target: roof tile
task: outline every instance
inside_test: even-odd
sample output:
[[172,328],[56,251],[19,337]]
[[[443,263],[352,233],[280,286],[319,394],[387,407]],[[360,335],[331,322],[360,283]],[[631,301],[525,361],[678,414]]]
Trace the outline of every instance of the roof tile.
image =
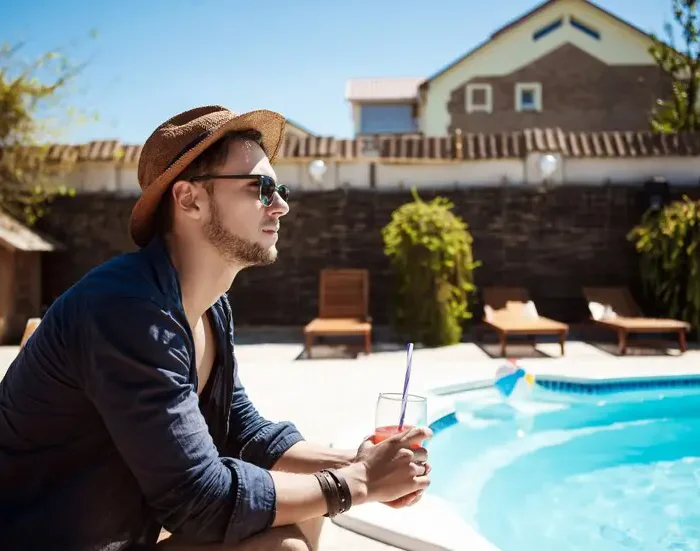
[[[575,158],[631,158],[685,156],[700,156],[700,132],[687,132],[667,135],[646,131],[571,132],[556,128],[530,128],[517,131],[493,133],[466,133],[459,131],[451,135],[438,137],[417,135],[364,136],[356,139],[338,139],[328,136],[302,136],[287,134],[278,159],[298,159],[329,158],[349,161],[361,157],[369,144],[371,150],[376,150],[380,159],[388,160],[434,161],[475,160],[521,158],[531,153],[552,152]],[[78,145],[52,144],[45,149],[45,158],[50,162],[113,162],[131,165],[138,163],[142,145],[124,144],[115,140],[104,140]]]

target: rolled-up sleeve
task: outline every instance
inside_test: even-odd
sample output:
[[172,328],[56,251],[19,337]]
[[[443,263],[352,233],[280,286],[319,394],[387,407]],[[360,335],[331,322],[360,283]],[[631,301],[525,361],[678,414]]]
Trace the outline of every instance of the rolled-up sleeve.
[[122,297],[107,304],[91,304],[81,318],[76,341],[82,356],[84,387],[99,413],[117,449],[135,477],[146,500],[166,529],[198,542],[219,542],[234,543],[269,527],[274,518],[276,498],[274,484],[268,471],[238,458],[220,457],[199,408],[198,398],[191,380],[191,355],[188,332],[170,313],[147,301]]
[[266,469],[271,469],[280,457],[293,445],[304,439],[294,424],[288,421],[280,422],[273,422],[264,418],[257,410],[250,400],[240,380],[237,368],[235,372],[233,398],[230,412],[229,429],[229,436],[224,453]]

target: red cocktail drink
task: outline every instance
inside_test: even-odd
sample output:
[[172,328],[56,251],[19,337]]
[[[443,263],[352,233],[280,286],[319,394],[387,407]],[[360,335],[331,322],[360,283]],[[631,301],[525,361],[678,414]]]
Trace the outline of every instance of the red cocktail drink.
[[[396,434],[405,432],[409,430],[414,427],[411,425],[405,425],[400,430],[398,425],[388,425],[386,426],[382,426],[376,427],[374,432],[373,439],[374,444],[377,444]],[[412,448],[418,448],[418,445],[413,445]]]

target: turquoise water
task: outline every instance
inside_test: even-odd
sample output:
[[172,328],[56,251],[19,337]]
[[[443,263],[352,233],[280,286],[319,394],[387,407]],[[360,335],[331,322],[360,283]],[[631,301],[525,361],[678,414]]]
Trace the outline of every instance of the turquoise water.
[[435,435],[429,445],[433,479],[430,492],[454,503],[464,520],[502,551],[683,551],[700,550],[700,389],[621,390],[601,395],[576,395],[537,388],[530,399],[509,405],[504,404],[492,389],[465,393],[458,397],[456,417],[434,426]]

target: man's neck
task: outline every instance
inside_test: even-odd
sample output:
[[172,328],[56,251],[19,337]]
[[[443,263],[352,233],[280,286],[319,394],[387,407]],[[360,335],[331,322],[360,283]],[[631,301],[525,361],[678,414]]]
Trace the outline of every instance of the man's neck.
[[178,276],[184,310],[191,328],[195,327],[204,314],[216,301],[223,294],[230,288],[237,273],[241,270],[243,266],[233,266],[225,262],[212,246],[201,244],[195,246],[176,236],[169,235],[165,239],[166,248]]

